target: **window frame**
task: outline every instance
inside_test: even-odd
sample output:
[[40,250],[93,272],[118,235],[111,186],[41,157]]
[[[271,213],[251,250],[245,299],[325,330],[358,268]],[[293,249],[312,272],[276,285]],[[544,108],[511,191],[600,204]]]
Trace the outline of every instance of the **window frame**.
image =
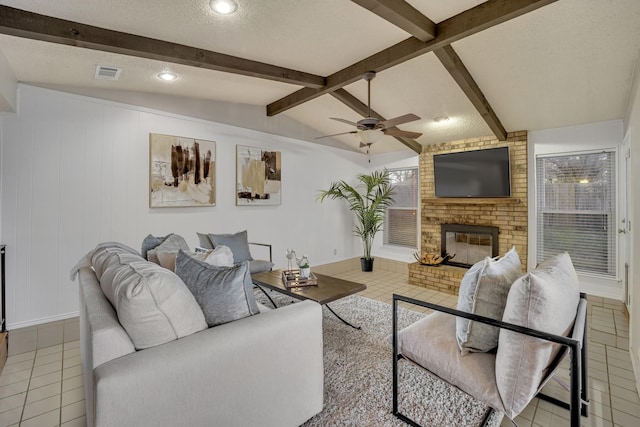
[[[391,206],[385,210],[385,215],[383,231],[382,246],[389,248],[398,248],[412,250],[417,250],[420,246],[420,218],[421,214],[420,207],[420,189],[421,185],[420,176],[420,166],[414,166],[391,168],[387,169],[390,174],[400,171],[415,171],[416,183],[415,193],[414,194],[416,205],[415,207],[403,206]],[[415,211],[415,245],[413,246],[393,243],[389,243],[389,210],[394,210],[399,211],[403,210],[410,211]]]

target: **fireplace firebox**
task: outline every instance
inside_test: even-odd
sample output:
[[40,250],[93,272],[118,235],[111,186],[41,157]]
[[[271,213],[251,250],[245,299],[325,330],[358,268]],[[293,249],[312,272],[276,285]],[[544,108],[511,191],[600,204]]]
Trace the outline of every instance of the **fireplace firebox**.
[[474,264],[488,256],[495,257],[498,255],[498,237],[499,231],[498,227],[488,226],[481,226],[461,224],[441,224],[441,253],[443,257],[447,254],[453,255],[456,254],[454,258],[445,263],[452,265],[469,268]]

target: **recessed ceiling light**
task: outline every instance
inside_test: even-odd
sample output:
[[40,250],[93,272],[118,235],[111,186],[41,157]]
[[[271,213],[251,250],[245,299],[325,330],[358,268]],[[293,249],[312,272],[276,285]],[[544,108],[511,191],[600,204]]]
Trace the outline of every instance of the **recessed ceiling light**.
[[222,14],[230,14],[234,13],[237,9],[238,5],[234,0],[211,0],[210,5],[211,9],[216,12]]
[[160,73],[156,76],[159,78],[166,81],[172,81],[177,79],[177,74],[167,71],[165,71]]
[[445,116],[438,116],[433,119],[436,123],[440,123],[445,122],[449,120],[449,117]]

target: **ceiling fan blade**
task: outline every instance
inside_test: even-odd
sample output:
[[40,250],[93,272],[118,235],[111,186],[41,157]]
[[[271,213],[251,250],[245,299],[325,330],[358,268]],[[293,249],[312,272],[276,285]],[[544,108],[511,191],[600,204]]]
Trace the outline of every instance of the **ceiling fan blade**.
[[422,136],[422,133],[416,132],[405,131],[398,129],[386,129],[382,131],[387,135],[401,137],[412,139],[418,138],[418,137]]
[[410,113],[390,119],[381,122],[380,124],[386,128],[393,127],[402,124],[422,119],[414,114]]
[[344,119],[331,117],[330,119],[338,121],[354,126],[354,127],[357,126],[357,123]]
[[324,138],[337,136],[349,134],[355,134],[358,132],[356,131],[348,131],[350,132],[345,132],[334,134],[328,135],[324,135],[319,137],[313,138],[315,139],[319,139]]

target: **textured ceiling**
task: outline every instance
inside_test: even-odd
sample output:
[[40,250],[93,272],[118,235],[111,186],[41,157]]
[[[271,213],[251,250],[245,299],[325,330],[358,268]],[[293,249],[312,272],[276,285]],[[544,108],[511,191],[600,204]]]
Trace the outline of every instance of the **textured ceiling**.
[[[455,49],[507,131],[532,130],[587,123],[624,117],[640,42],[640,0],[561,0],[453,43]],[[1,0],[0,4],[64,19],[219,52],[323,76],[327,76],[410,37],[402,30],[349,0],[283,0],[261,1],[237,0],[240,9],[232,16],[218,16],[209,9],[207,0],[180,2],[165,0],[109,0]],[[143,93],[263,106],[299,90],[301,86],[123,55],[0,35],[0,47],[19,81],[87,94],[112,89],[116,100],[119,94]],[[400,126],[403,130],[424,132],[417,142],[427,144],[492,134],[488,126],[434,54],[428,53],[380,72],[372,82],[372,108],[387,118],[413,112],[423,119]],[[309,127],[309,141],[357,149],[359,140],[353,135],[317,140],[313,136],[351,131],[351,126],[328,119],[334,116],[357,122],[361,117],[330,95],[325,95],[280,113]],[[413,7],[437,23],[484,2],[476,0],[407,0]],[[123,67],[120,81],[94,80],[95,65]],[[373,153],[408,149],[388,135],[372,147]],[[343,87],[366,104],[366,82],[360,81]],[[179,80],[165,84],[154,77],[165,68],[179,74]],[[436,124],[432,118],[445,115],[451,119],[444,124]]]

